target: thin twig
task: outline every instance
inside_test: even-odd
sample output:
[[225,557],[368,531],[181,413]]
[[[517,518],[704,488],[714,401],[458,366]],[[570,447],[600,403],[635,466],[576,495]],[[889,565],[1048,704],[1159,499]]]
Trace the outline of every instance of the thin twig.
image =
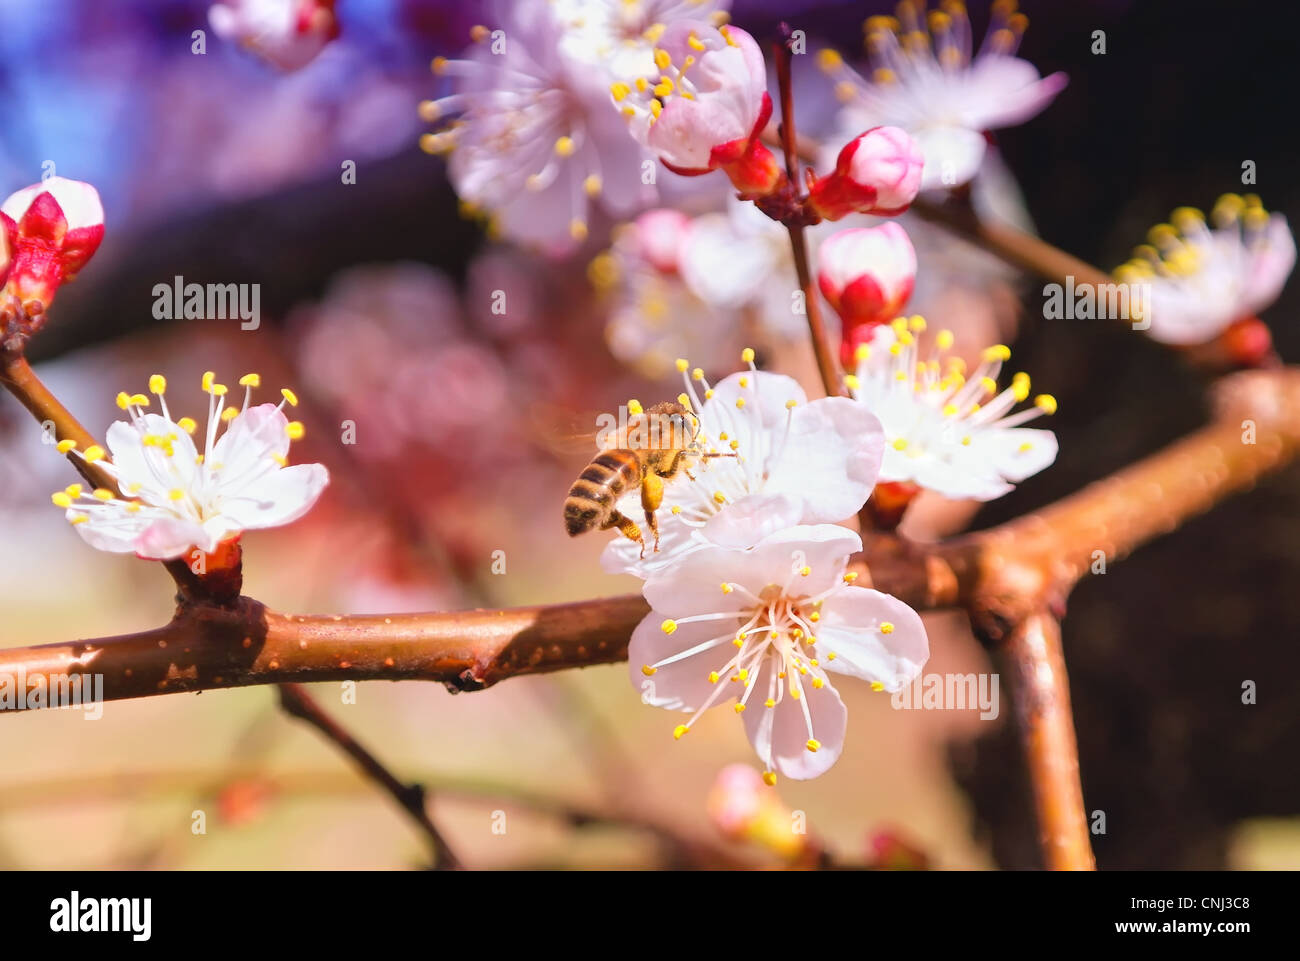
[[[836,352],[832,349],[823,318],[817,289],[812,276],[803,224],[796,219],[786,222],[795,268],[819,371],[827,396],[842,396],[846,393],[836,358]],[[787,41],[774,45],[781,111],[780,135],[791,191],[800,192],[800,176],[792,98],[791,53]]]
[[404,784],[351,735],[332,719],[316,702],[300,684],[283,684],[279,686],[280,703],[285,712],[310,724],[356,762],[361,771],[390,795],[423,832],[429,841],[435,857],[435,867],[440,870],[456,870],[463,866],[428,814],[425,788],[418,783]]

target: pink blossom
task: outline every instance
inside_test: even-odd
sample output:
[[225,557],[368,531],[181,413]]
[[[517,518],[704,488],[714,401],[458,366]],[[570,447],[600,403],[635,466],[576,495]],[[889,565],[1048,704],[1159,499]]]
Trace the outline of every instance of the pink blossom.
[[823,242],[818,251],[818,281],[821,292],[843,320],[842,354],[846,363],[851,359],[858,344],[869,340],[874,327],[893,319],[906,303],[913,290],[917,267],[915,250],[905,230],[896,223],[886,223],[876,227],[851,229],[838,232]]
[[920,147],[906,132],[896,127],[874,127],[853,139],[840,151],[835,169],[831,174],[815,181],[809,192],[808,204],[826,220],[837,220],[855,212],[896,217],[908,208],[920,189],[924,160]]
[[757,140],[772,112],[772,101],[766,89],[766,68],[758,44],[745,31],[726,26],[716,28],[700,21],[678,21],[664,29],[653,55],[659,74],[611,84],[611,95],[628,121],[635,137],[653,151],[672,172],[694,177],[722,168],[740,191],[755,196],[772,192],[784,176],[774,156]]

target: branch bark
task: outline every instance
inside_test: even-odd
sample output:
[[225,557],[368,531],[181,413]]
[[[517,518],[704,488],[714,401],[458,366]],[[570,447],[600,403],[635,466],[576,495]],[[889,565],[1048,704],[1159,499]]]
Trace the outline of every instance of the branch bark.
[[1030,615],[1013,630],[1002,654],[1012,669],[1013,683],[1011,689],[1021,733],[1023,751],[1033,789],[1045,866],[1053,870],[1095,870],[1079,772],[1078,752],[1059,625],[1049,613],[1042,611]]

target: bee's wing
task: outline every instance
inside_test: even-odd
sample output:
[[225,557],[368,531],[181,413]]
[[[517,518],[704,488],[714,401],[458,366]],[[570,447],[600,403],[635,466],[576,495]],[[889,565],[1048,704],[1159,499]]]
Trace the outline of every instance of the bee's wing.
[[605,438],[597,427],[597,414],[576,413],[570,409],[554,405],[538,404],[529,407],[527,416],[530,423],[530,434],[535,438],[537,445],[559,459],[569,460],[580,455],[590,456],[609,446],[598,443]]

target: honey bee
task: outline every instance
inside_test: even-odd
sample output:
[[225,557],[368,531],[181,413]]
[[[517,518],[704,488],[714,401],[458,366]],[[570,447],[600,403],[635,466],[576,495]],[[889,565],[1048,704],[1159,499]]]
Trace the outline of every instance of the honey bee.
[[659,551],[659,531],[656,512],[662,502],[666,482],[681,472],[694,479],[686,467],[687,460],[736,455],[705,452],[700,447],[698,422],[681,402],[664,402],[630,415],[626,426],[604,436],[601,450],[572,485],[565,502],[564,511],[566,529],[571,537],[595,529],[606,530],[616,528],[626,537],[638,543],[644,558],[646,543],[639,525],[617,509],[617,503],[624,494],[639,484],[646,522],[653,536],[654,551]]

